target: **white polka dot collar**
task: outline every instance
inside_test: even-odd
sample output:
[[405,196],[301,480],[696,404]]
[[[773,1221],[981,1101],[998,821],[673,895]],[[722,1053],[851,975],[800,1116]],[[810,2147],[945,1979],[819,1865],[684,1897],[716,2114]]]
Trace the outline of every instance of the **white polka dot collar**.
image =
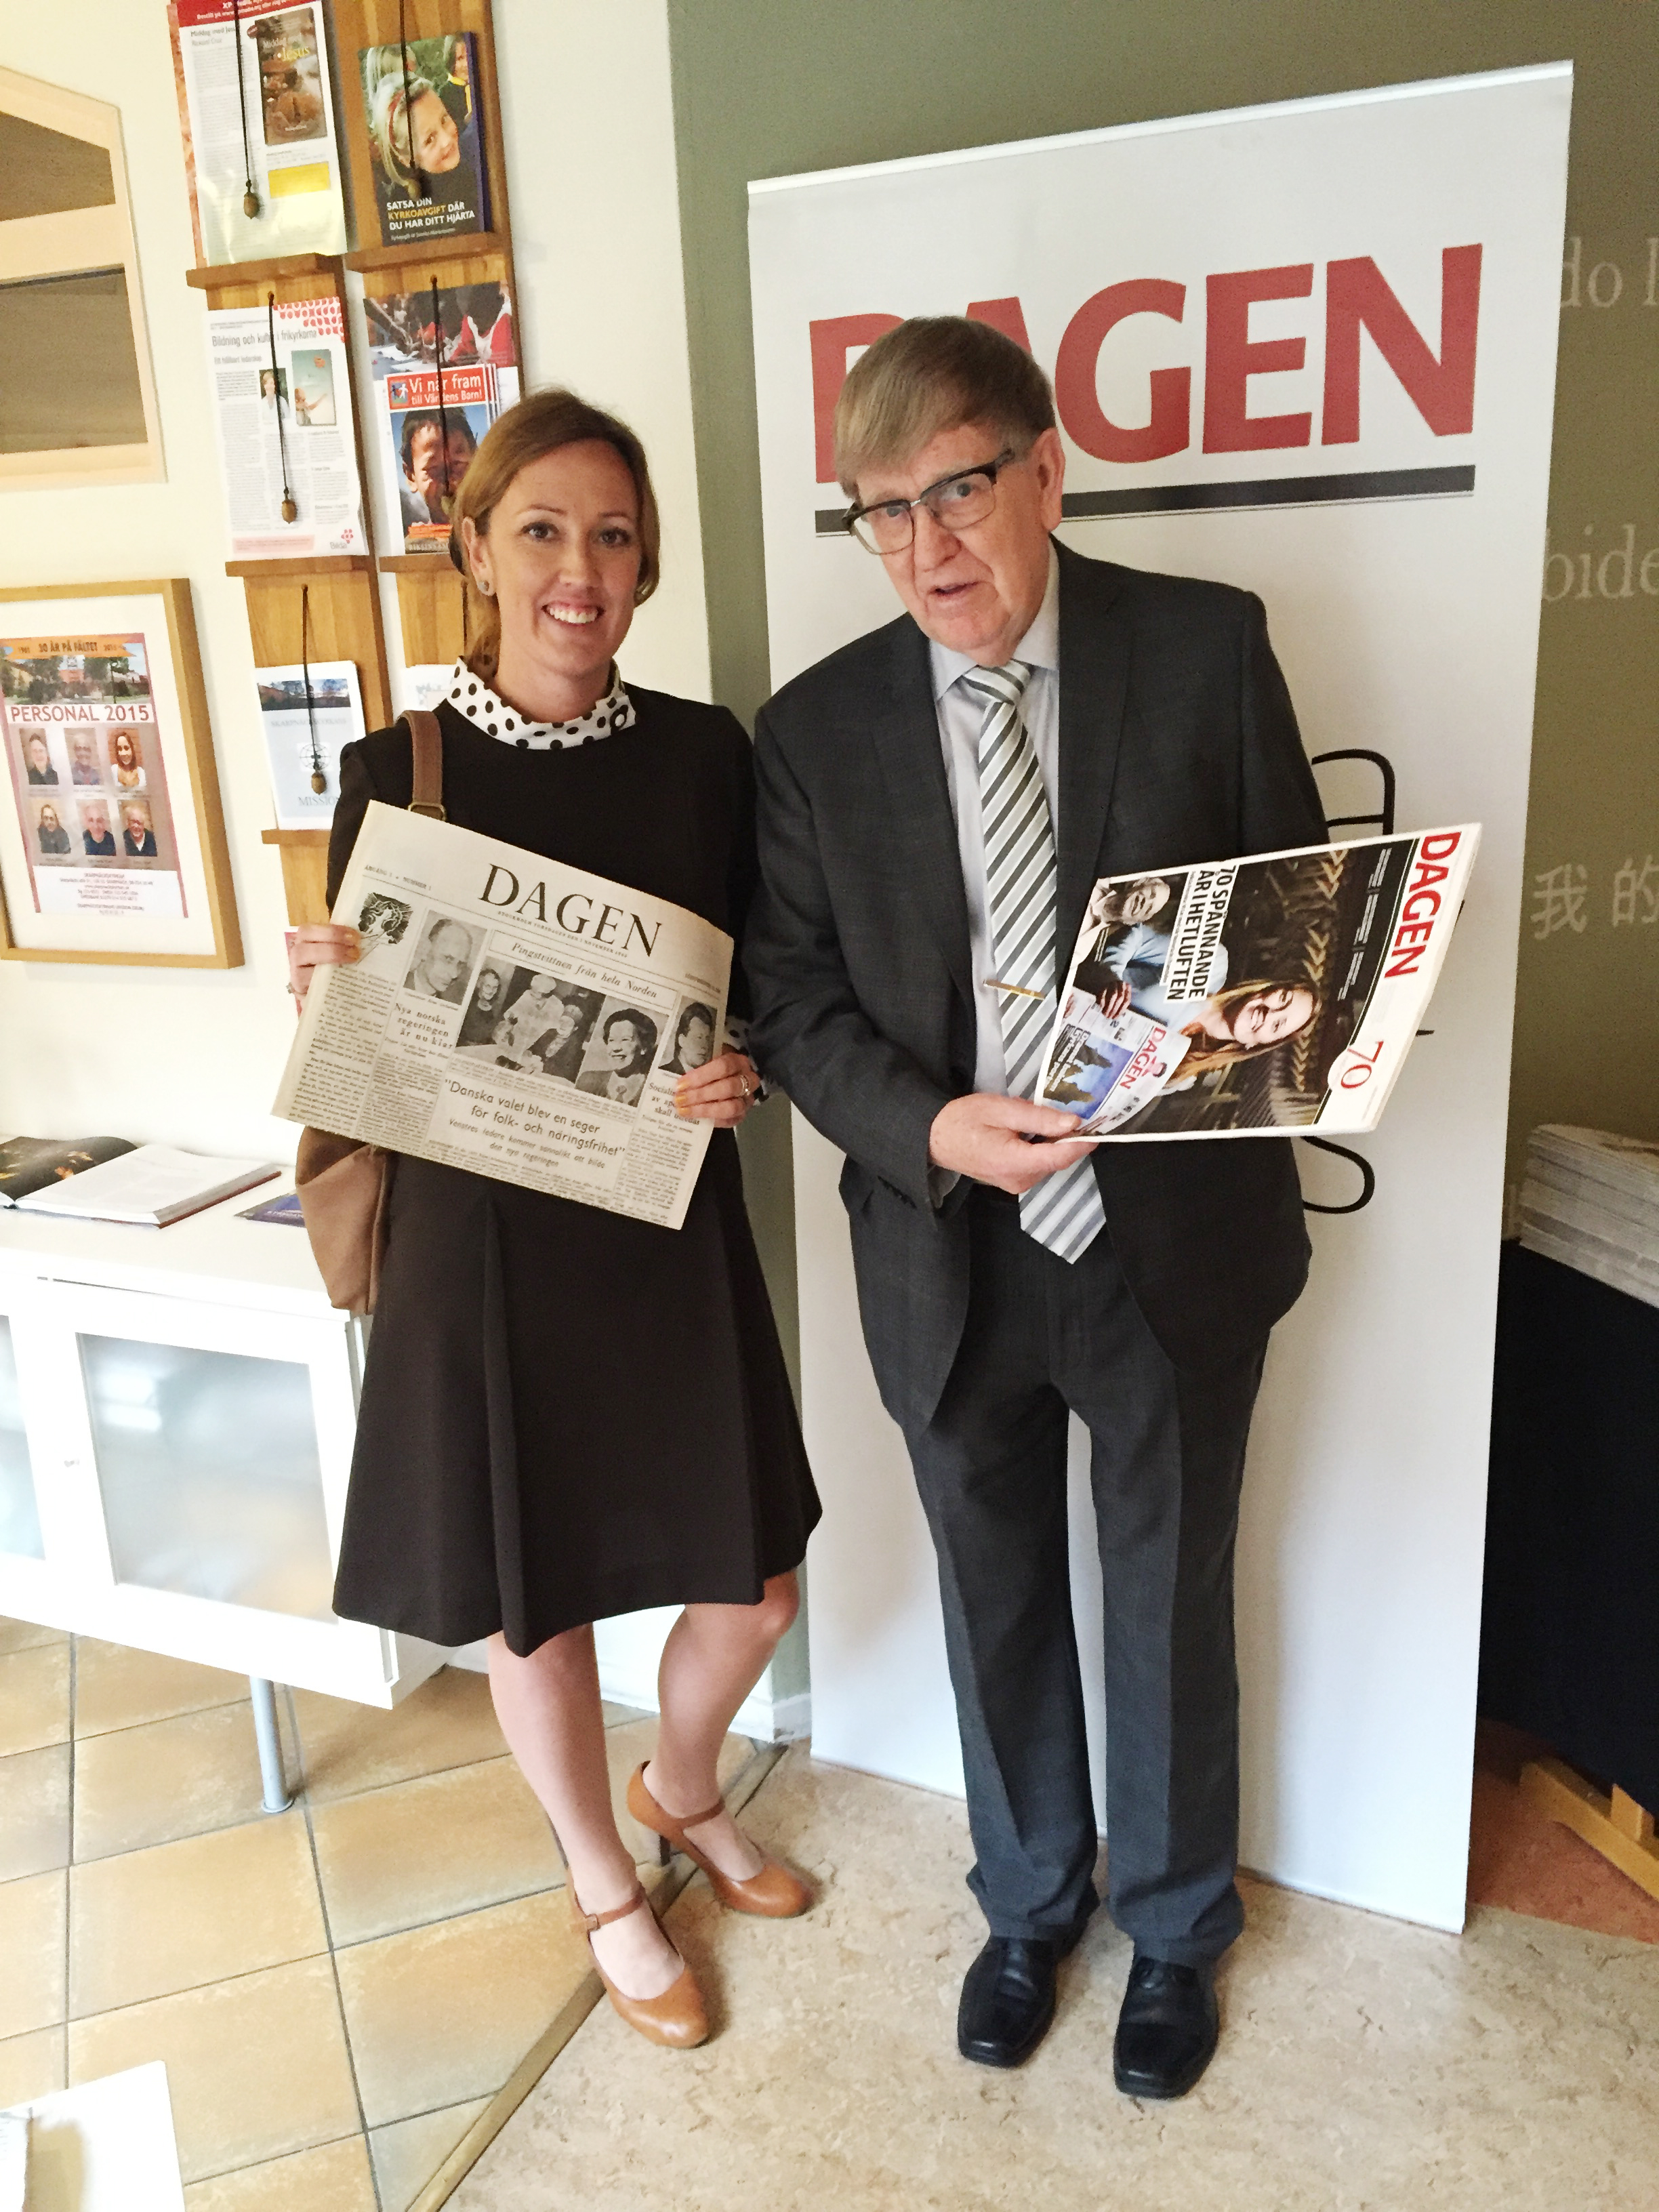
[[569,721],[548,723],[532,720],[505,702],[459,658],[453,667],[447,699],[483,732],[520,749],[549,750],[556,747],[574,747],[632,726],[637,720],[632,702],[613,665],[611,686],[585,715]]

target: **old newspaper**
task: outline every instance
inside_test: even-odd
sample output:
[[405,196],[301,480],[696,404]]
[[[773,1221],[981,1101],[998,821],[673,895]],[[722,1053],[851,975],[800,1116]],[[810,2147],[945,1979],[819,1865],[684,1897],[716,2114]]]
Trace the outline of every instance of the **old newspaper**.
[[1374,1128],[1425,1013],[1453,932],[1479,842],[1476,824],[1103,879],[1094,887],[1036,1096],[1079,1117],[1079,1135],[1115,1139],[1259,1134],[1307,1129],[1354,1133]]
[[672,1104],[677,1078],[720,1049],[732,945],[729,936],[685,909],[477,834],[376,802],[370,804],[332,915],[362,933],[361,961],[317,970],[274,1109],[282,1117],[677,1229],[683,1224],[712,1125],[680,1118]]

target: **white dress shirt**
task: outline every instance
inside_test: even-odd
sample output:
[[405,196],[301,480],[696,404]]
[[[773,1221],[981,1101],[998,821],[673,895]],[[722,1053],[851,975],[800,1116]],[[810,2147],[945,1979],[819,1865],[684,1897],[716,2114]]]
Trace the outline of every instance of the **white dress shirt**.
[[[932,641],[930,647],[933,692],[967,900],[971,957],[975,981],[976,1043],[975,1088],[981,1092],[1003,1093],[1006,1081],[1001,1020],[1004,994],[987,988],[987,980],[997,975],[991,939],[981,817],[979,743],[988,702],[960,680],[979,665],[960,653]],[[1051,546],[1048,584],[1041,607],[1028,631],[1009,657],[1031,668],[1021,708],[1046,790],[1056,852],[1058,848],[1059,635],[1058,630],[1059,562]],[[1057,1010],[1051,994],[1048,1011],[1050,1020]]]

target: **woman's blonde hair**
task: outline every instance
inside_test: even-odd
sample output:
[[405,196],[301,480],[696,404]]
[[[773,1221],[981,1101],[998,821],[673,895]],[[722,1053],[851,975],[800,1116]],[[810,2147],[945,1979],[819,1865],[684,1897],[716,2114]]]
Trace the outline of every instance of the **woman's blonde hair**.
[[369,134],[388,179],[414,198],[418,171],[414,157],[411,114],[415,104],[425,94],[438,96],[437,88],[425,75],[410,69],[406,81],[400,70],[389,66],[389,56],[398,49],[385,49],[381,62],[384,70],[369,94]]
[[1307,1020],[1287,1036],[1267,1044],[1248,1046],[1235,1041],[1200,1044],[1181,1060],[1178,1073],[1182,1079],[1211,1073],[1248,1059],[1259,1057],[1305,1033],[1317,1018],[1322,1004],[1319,993],[1307,981],[1262,980],[1242,982],[1213,994],[1212,1003],[1225,1016],[1245,1000],[1264,992],[1282,990],[1304,991],[1311,1003]]
[[612,447],[629,470],[637,494],[640,567],[634,602],[641,605],[655,591],[659,580],[660,525],[644,449],[638,437],[623,422],[561,387],[529,395],[498,417],[470,460],[456,490],[450,535],[450,556],[465,580],[465,662],[474,673],[489,681],[496,670],[500,645],[499,602],[481,593],[465,554],[461,524],[470,518],[479,538],[487,537],[492,513],[523,468],[568,445],[599,441]]

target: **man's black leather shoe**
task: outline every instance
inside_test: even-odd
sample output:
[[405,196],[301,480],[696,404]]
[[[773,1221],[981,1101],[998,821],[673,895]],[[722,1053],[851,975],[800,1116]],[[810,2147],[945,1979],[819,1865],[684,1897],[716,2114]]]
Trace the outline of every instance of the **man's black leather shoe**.
[[1183,2096],[1197,2083],[1213,2054],[1218,2039],[1218,2012],[1211,1968],[1171,1963],[1138,1954],[1132,1964],[1115,2040],[1114,2072],[1116,2088],[1132,2097],[1162,2100]]
[[964,1979],[958,2012],[957,2047],[964,2058],[989,2066],[1010,2068],[1021,2064],[1038,2045],[1054,2016],[1056,1966],[1066,1947],[1050,1940],[992,1938],[972,1963]]

